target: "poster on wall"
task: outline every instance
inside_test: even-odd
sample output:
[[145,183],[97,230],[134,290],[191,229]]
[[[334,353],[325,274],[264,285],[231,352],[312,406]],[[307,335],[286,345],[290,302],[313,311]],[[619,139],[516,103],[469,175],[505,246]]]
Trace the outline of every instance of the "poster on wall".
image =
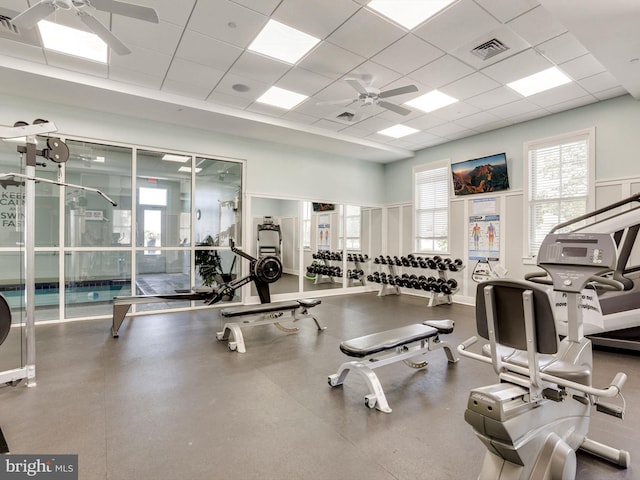
[[326,251],[330,250],[330,214],[319,214],[318,217],[318,242],[317,247],[318,251]]
[[500,251],[500,215],[474,215],[469,217],[468,238],[469,236],[469,260],[492,261],[499,261]]

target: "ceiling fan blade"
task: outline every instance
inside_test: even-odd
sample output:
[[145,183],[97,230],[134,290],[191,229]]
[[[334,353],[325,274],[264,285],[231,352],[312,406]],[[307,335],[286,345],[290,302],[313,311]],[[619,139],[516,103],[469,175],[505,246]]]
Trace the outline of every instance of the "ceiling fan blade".
[[12,24],[19,28],[29,29],[34,27],[38,22],[54,12],[56,8],[52,0],[42,0],[42,1],[29,8],[15,17],[11,21]]
[[88,27],[115,52],[120,55],[126,55],[131,53],[131,50],[123,43],[96,18],[84,11],[78,11],[78,15],[81,21]]
[[346,78],[345,81],[355,89],[358,93],[362,94],[367,95],[368,93],[364,85],[358,79],[354,78]]
[[379,98],[385,98],[389,97],[408,93],[417,92],[418,90],[417,86],[413,85],[407,85],[402,87],[401,87],[380,92]]
[[159,23],[158,14],[154,8],[128,3],[122,2],[115,0],[91,0],[86,2],[98,10],[104,11],[112,13],[154,23]]
[[352,98],[348,98],[348,99],[337,100],[333,100],[317,102],[316,105],[318,106],[335,105],[339,105],[348,104],[345,106],[347,106],[357,101]]
[[389,110],[402,115],[407,115],[411,113],[411,110],[405,108],[385,101],[379,101],[377,104],[382,107]]

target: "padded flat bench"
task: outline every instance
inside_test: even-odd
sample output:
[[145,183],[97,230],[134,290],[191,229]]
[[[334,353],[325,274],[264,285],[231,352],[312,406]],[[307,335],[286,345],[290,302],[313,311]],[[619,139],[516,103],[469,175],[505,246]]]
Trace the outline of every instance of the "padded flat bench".
[[[340,350],[347,355],[364,359],[342,363],[336,374],[330,375],[327,380],[331,387],[342,385],[351,369],[362,375],[368,386],[370,393],[365,396],[365,405],[387,413],[392,411],[388,404],[383,389],[377,376],[372,370],[380,367],[401,361],[413,368],[423,368],[429,363],[423,358],[429,351],[444,348],[448,361],[453,364],[459,360],[449,342],[441,341],[438,335],[452,333],[455,323],[451,320],[429,320],[419,324],[413,324],[348,340],[341,343]],[[382,356],[373,356],[379,353],[392,350],[394,351]]]
[[280,322],[284,320],[291,320],[295,322],[302,319],[309,318],[313,319],[319,332],[325,329],[314,316],[309,313],[309,309],[320,304],[322,300],[316,299],[300,299],[295,301],[263,304],[222,309],[220,313],[221,317],[227,319],[236,319],[225,324],[222,331],[216,333],[216,339],[228,341],[228,349],[245,354],[246,349],[241,328],[251,326],[272,324],[284,332],[293,333],[298,331],[298,327],[284,327]]

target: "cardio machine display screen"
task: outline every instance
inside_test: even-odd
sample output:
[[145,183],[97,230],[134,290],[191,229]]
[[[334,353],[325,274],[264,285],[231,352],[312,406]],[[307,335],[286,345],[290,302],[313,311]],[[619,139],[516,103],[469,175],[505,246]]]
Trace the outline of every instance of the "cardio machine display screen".
[[565,257],[586,257],[587,255],[588,249],[585,247],[563,247],[562,252],[562,256]]

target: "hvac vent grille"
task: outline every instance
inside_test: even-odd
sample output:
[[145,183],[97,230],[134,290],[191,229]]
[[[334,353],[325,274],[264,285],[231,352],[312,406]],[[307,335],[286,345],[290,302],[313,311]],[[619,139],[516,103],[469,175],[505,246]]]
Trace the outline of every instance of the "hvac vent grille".
[[478,46],[471,50],[471,53],[475,55],[484,60],[488,59],[506,51],[510,48],[497,39],[495,38]]
[[17,36],[21,35],[17,27],[11,23],[11,18],[0,14],[0,30],[5,33],[9,33]]
[[353,120],[355,116],[354,113],[353,113],[346,111],[336,116],[338,117],[335,117],[342,120],[351,121]]

